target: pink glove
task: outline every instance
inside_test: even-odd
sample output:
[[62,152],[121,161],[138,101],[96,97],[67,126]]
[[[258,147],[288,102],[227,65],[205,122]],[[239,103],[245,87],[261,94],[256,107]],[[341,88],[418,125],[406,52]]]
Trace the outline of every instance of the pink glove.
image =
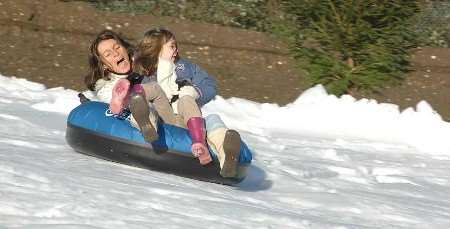
[[110,108],[111,112],[115,114],[119,114],[127,104],[128,96],[129,92],[130,82],[126,79],[121,79],[119,80],[118,80],[114,87],[112,91],[112,97],[110,103]]

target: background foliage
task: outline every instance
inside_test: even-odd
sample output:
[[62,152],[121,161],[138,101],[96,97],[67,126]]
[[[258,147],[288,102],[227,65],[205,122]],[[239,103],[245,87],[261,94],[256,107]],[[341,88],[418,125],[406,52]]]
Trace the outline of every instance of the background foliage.
[[266,31],[269,21],[267,17],[272,11],[267,8],[277,1],[269,0],[217,0],[213,1],[209,0],[86,0],[89,2],[94,3],[97,8],[119,12],[143,13],[147,13],[159,16],[170,16],[197,21],[202,21],[212,23],[249,29],[255,29],[261,31]]
[[411,48],[421,45],[448,47],[450,43],[450,2],[442,0],[280,0],[107,0],[87,0],[99,8],[118,12],[147,13],[159,16],[171,16],[189,20],[200,21],[272,33],[286,39],[291,45],[292,54],[297,58],[301,68],[307,71],[311,84],[321,83],[327,87],[330,92],[338,95],[356,90],[368,90],[375,91],[381,87],[397,82],[403,78],[404,72],[408,71],[408,53]]
[[282,2],[284,11],[293,17],[298,33],[295,39],[295,56],[306,60],[305,67],[312,82],[326,85],[330,92],[337,94],[349,93],[353,90],[359,90],[363,89],[376,90],[386,84],[394,82],[402,78],[403,72],[407,71],[408,61],[408,50],[416,45],[414,33],[409,25],[410,19],[419,10],[417,2],[406,0],[375,1],[359,0],[333,0],[315,1],[301,0],[293,1],[287,0]]
[[416,16],[413,20],[413,27],[416,33],[420,40],[421,45],[444,47],[450,47],[450,1],[443,0],[425,1],[421,3],[421,11]]

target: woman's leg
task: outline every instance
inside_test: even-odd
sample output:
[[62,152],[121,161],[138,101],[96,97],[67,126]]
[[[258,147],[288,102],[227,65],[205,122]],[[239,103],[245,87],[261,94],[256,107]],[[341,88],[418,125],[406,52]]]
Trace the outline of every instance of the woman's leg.
[[182,116],[184,121],[187,126],[192,139],[192,145],[191,149],[193,154],[197,157],[202,165],[210,163],[212,159],[208,149],[206,145],[206,132],[204,119],[202,117],[200,109],[194,98],[190,96],[183,96],[177,100],[177,106],[178,114]]

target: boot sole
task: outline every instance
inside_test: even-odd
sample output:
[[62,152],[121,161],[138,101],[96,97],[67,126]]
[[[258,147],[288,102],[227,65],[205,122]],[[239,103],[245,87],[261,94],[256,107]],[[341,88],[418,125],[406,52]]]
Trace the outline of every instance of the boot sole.
[[238,132],[234,130],[227,130],[224,141],[223,146],[224,151],[225,155],[225,158],[223,166],[219,174],[223,177],[235,177],[237,174],[237,169],[239,157],[241,140],[240,136]]
[[154,141],[158,139],[158,134],[149,119],[150,112],[149,109],[147,102],[143,96],[139,94],[137,94],[130,97],[130,109],[132,114],[134,118],[138,124],[144,137],[145,141],[150,142]]

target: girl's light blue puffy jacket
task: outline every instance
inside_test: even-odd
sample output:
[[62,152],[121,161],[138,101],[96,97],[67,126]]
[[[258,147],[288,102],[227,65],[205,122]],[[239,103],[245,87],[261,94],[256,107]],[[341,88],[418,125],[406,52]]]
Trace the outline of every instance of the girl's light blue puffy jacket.
[[188,60],[183,58],[179,58],[175,64],[176,68],[175,69],[177,76],[177,82],[187,81],[197,90],[199,94],[199,98],[197,99],[197,103],[202,106],[212,100],[216,96],[217,92],[217,88],[215,79],[208,74],[205,70],[201,69],[198,65],[193,63]]

